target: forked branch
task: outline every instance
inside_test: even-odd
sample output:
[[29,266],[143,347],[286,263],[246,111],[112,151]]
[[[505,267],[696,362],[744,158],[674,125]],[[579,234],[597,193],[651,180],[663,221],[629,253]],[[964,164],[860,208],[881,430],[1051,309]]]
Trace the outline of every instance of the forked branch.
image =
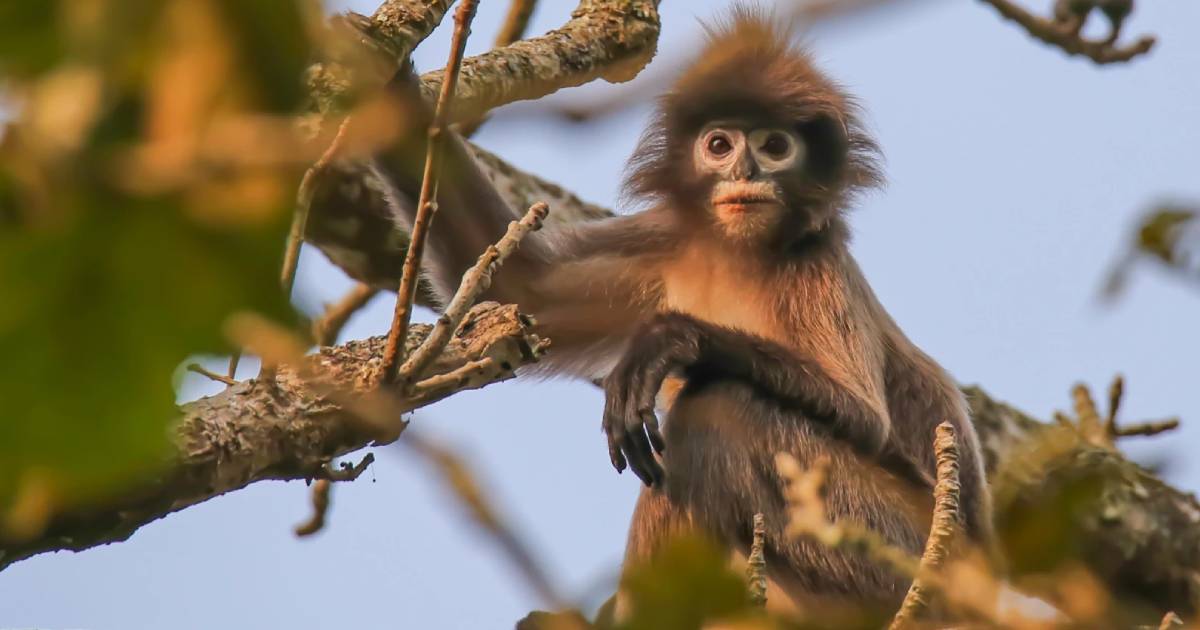
[[424,170],[418,203],[418,208],[405,258],[393,319],[383,359],[382,381],[386,383],[394,382],[404,355],[403,341],[407,336],[425,243],[436,208],[435,200],[448,121],[470,26],[477,8],[477,0],[463,0],[455,15],[455,28],[452,45],[445,72],[448,80],[442,83],[429,133]]
[[1074,20],[1058,21],[1037,16],[1010,0],[982,0],[997,10],[1002,17],[1018,24],[1033,37],[1045,43],[1059,48],[1069,55],[1082,55],[1097,64],[1106,64],[1127,62],[1152,50],[1156,40],[1153,36],[1143,36],[1127,46],[1117,46],[1115,41],[1119,32],[1118,23],[1114,21],[1112,36],[1102,42],[1085,39],[1080,33],[1081,20],[1077,25]]

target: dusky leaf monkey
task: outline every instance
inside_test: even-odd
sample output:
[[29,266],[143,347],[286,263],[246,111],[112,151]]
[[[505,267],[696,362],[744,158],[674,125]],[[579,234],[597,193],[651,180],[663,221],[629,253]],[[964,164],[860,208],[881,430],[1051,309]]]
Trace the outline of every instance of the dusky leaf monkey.
[[[766,555],[774,603],[827,601],[830,597],[883,604],[900,602],[908,582],[856,555],[785,536],[786,508],[774,463],[775,453],[788,452],[804,463],[828,456],[827,511],[832,520],[851,519],[878,531],[890,542],[918,555],[927,535],[935,461],[932,441],[937,423],[952,421],[960,443],[962,526],[976,542],[990,539],[989,499],[976,435],[955,382],[905,336],[877,300],[848,249],[846,211],[856,194],[879,183],[875,143],[862,131],[853,102],[790,41],[788,33],[753,11],[739,8],[726,23],[711,29],[704,52],[663,98],[628,167],[626,192],[648,207],[632,214],[532,233],[496,276],[486,298],[519,304],[555,344],[536,371],[604,379],[607,398],[603,417],[612,463],[619,471],[629,467],[644,483],[628,537],[626,563],[642,562],[680,530],[704,531],[736,554],[748,548],[756,511],[767,518]],[[429,280],[442,297],[451,294],[463,273],[516,216],[473,163],[459,138],[451,138],[425,261]],[[424,134],[412,133],[410,139],[375,160],[373,167],[388,184],[397,216],[412,225]],[[653,410],[659,392],[668,411],[661,428]]]

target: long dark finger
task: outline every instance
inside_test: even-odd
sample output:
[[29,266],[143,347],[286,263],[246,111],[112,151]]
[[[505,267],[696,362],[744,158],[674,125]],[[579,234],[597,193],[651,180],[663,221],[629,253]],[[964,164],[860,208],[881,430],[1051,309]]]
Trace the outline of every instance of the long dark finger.
[[624,442],[626,454],[633,469],[646,486],[653,487],[661,483],[662,471],[652,452],[645,433],[639,426],[634,430],[628,431]]
[[653,410],[640,412],[640,417],[645,427],[651,445],[657,453],[661,454],[665,449],[665,440],[661,432],[658,420]]
[[610,458],[613,466],[619,473],[623,473],[627,465],[627,461],[621,451],[619,444],[612,436],[608,436],[608,446]]
[[627,461],[621,451],[621,447],[625,434],[625,426],[621,412],[624,407],[623,396],[619,388],[610,384],[606,388],[606,394],[602,427],[607,439],[610,457],[613,466],[619,473],[623,473],[627,465]]
[[606,436],[611,463],[619,473],[623,473],[627,465],[627,461],[621,450],[621,445],[625,437],[625,433],[623,424],[621,420],[610,414],[606,404],[605,416],[603,422],[603,430]]

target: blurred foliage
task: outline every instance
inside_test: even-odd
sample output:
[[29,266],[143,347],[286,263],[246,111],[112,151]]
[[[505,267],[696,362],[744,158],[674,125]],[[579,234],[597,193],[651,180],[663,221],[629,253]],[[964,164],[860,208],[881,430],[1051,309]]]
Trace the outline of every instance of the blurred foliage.
[[305,0],[59,0],[0,3],[0,99],[13,117],[0,142],[0,351],[0,536],[33,536],[56,509],[96,500],[164,461],[169,424],[175,415],[172,375],[189,353],[229,351],[221,333],[222,322],[234,311],[252,310],[286,321],[293,315],[277,284],[282,246],[300,173],[322,149],[298,125],[309,106],[303,75],[322,49],[321,8]]
[[700,628],[707,622],[744,616],[751,610],[749,595],[744,578],[728,568],[728,555],[703,538],[680,536],[670,541],[651,563],[633,570],[624,578],[623,587],[628,591],[633,614],[620,628],[627,630],[643,630]]
[[1195,281],[1200,281],[1200,219],[1200,210],[1195,205],[1163,204],[1149,211],[1140,221],[1128,253],[1115,265],[1108,278],[1104,292],[1106,297],[1114,298],[1120,295],[1128,283],[1128,277],[1137,260],[1150,260],[1179,276]]

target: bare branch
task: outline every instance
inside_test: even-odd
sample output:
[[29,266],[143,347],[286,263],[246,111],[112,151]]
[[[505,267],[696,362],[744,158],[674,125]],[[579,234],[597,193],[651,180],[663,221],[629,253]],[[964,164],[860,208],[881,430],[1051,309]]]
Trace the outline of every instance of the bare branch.
[[533,205],[521,220],[511,222],[505,234],[495,245],[490,247],[481,255],[476,264],[465,273],[457,291],[435,324],[432,332],[399,370],[399,380],[404,383],[412,383],[415,375],[422,373],[431,361],[440,353],[479,295],[490,287],[493,273],[516,249],[527,234],[540,228],[548,212],[548,205],[540,202]]
[[756,513],[753,518],[753,531],[751,548],[747,560],[747,579],[751,603],[755,606],[765,607],[767,600],[767,586],[766,565],[764,549],[765,545],[765,519],[763,513]]
[[860,553],[910,579],[917,574],[918,559],[885,541],[879,534],[859,524],[843,520],[835,523],[829,521],[825,511],[822,494],[830,463],[827,458],[818,459],[808,470],[802,469],[798,461],[789,454],[779,453],[776,458],[776,465],[779,473],[786,483],[785,497],[789,510],[789,521],[786,532],[794,536],[809,536],[827,546]]
[[532,552],[509,525],[501,517],[496,509],[487,499],[475,477],[463,460],[450,451],[410,434],[402,443],[414,449],[428,460],[446,481],[474,520],[497,541],[501,548],[517,568],[520,573],[546,603],[557,609],[570,607]]
[[324,527],[328,510],[330,505],[332,482],[326,479],[315,480],[311,490],[311,500],[313,508],[313,512],[309,519],[294,528],[294,534],[298,537],[309,537],[321,531]]
[[454,0],[385,0],[372,15],[366,29],[376,44],[385,49],[392,58],[398,62],[406,61],[413,50],[422,41],[438,26]]
[[343,462],[339,468],[335,469],[327,464],[322,470],[321,477],[314,482],[311,491],[311,499],[313,507],[313,513],[308,520],[294,528],[295,535],[299,537],[306,537],[314,535],[323,529],[327,519],[327,514],[331,503],[332,483],[336,481],[355,481],[374,460],[374,455],[368,452],[356,466]]
[[1155,37],[1145,36],[1124,47],[1114,46],[1117,27],[1114,27],[1114,37],[1104,41],[1092,41],[1082,38],[1074,27],[1036,16],[1010,0],[982,0],[997,10],[1002,17],[1018,24],[1032,36],[1045,43],[1059,48],[1069,55],[1083,55],[1097,64],[1105,64],[1127,62],[1150,51],[1155,43]]
[[378,294],[379,290],[364,283],[359,283],[337,302],[328,306],[322,316],[313,322],[312,329],[314,339],[319,346],[331,345],[335,343],[339,334],[352,315],[366,305],[374,296]]
[[[659,31],[658,0],[581,0],[570,20],[564,26],[539,37],[515,42],[510,45],[470,58],[464,62],[458,88],[458,102],[452,122],[476,120],[488,111],[509,103],[540,98],[564,88],[579,86],[599,78],[612,82],[621,82],[631,80],[654,55]],[[422,76],[422,92],[428,101],[441,89],[444,72],[432,72]]]
[[[382,336],[320,349],[297,367],[281,366],[273,382],[251,379],[236,384],[218,394],[183,405],[173,437],[175,452],[158,475],[150,476],[142,486],[100,504],[53,515],[46,529],[35,539],[0,541],[0,568],[24,558],[51,550],[80,550],[125,539],[142,526],[178,510],[261,480],[280,479],[294,480],[329,477],[325,467],[329,460],[370,445],[376,436],[364,430],[362,418],[319,392],[300,373],[316,373],[344,393],[368,399],[375,394],[379,357],[386,340]],[[484,302],[471,310],[463,330],[430,367],[430,373],[444,373],[487,357],[497,365],[522,366],[537,360],[542,343],[515,307]],[[383,390],[397,401],[396,415],[435,401],[458,391],[448,390],[417,398],[404,398],[396,387]],[[514,371],[497,369],[462,384],[465,389],[510,379]],[[407,345],[414,349],[430,330],[429,326],[412,326]]]
[[1116,440],[1123,437],[1138,436],[1151,436],[1178,428],[1180,422],[1178,418],[1171,418],[1164,420],[1141,422],[1123,426],[1116,420],[1124,393],[1124,378],[1117,374],[1109,389],[1109,408],[1101,424],[1100,415],[1090,391],[1085,384],[1076,384],[1072,389],[1076,418],[1072,419],[1059,412],[1055,412],[1054,418],[1059,424],[1072,430],[1090,444],[1102,448],[1115,449]]
[[512,0],[501,27],[497,33],[494,44],[494,48],[502,48],[523,38],[538,0]]
[[197,363],[191,363],[186,366],[186,370],[206,377],[214,381],[222,383],[228,386],[237,385],[237,380],[224,375],[218,374],[207,369]]
[[1158,627],[1158,630],[1169,630],[1174,627],[1179,626],[1183,626],[1184,622],[1173,612],[1167,612],[1163,617]]
[[[507,13],[494,41],[494,48],[503,48],[523,38],[538,0],[512,0]],[[485,114],[476,119],[461,122],[460,132],[465,139],[471,137],[488,118]]]
[[890,627],[894,630],[911,627],[924,610],[928,608],[933,587],[929,582],[942,568],[950,552],[952,539],[956,531],[959,513],[959,467],[955,433],[952,424],[943,421],[936,429],[935,448],[937,463],[937,479],[934,491],[934,508],[930,532],[917,573]]
[[452,45],[445,72],[450,79],[442,84],[429,134],[424,170],[418,204],[418,211],[411,233],[398,292],[394,315],[383,360],[382,378],[384,382],[393,382],[403,359],[403,342],[406,338],[414,300],[426,237],[436,209],[435,199],[441,165],[445,134],[470,26],[477,8],[477,0],[464,0],[455,15],[455,28]]

